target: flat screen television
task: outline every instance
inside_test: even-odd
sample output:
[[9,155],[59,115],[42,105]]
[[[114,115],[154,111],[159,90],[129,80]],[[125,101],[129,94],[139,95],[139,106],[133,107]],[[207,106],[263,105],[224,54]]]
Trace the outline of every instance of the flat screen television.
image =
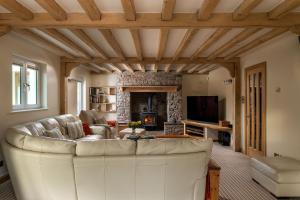
[[206,122],[214,123],[218,123],[219,119],[218,106],[218,96],[188,96],[187,99],[187,118],[191,120],[201,121]]

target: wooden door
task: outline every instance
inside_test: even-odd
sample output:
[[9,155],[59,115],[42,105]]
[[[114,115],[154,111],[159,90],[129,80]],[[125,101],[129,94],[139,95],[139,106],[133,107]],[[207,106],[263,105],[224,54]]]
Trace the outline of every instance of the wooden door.
[[245,79],[246,83],[245,84],[246,93],[245,116],[245,121],[246,135],[245,140],[246,148],[246,154],[250,156],[261,155],[266,155],[266,63],[261,63],[256,65],[246,68],[245,75]]

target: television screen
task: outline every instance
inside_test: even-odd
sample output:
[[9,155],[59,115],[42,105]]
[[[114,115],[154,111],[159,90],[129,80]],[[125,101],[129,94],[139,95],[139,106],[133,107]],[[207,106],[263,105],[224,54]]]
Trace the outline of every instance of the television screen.
[[218,114],[218,96],[188,96],[187,99],[187,118],[191,120],[201,121],[214,123],[218,123],[219,119]]

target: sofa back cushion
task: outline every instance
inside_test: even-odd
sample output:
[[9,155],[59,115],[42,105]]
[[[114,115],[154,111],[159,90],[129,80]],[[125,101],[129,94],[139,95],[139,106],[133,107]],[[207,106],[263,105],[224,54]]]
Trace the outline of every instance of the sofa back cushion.
[[59,125],[61,129],[61,131],[64,136],[68,136],[68,132],[67,125],[68,122],[74,122],[79,119],[76,118],[76,117],[71,114],[64,114],[66,115],[62,115],[56,116],[54,117],[59,124]]
[[113,156],[117,155],[121,156],[130,155],[135,155],[136,149],[136,144],[134,141],[130,140],[104,139],[106,140],[86,141],[77,141],[76,154],[78,156]]
[[78,120],[74,122],[67,122],[67,128],[68,134],[71,140],[72,139],[76,139],[84,137],[84,134],[82,122],[79,120]]
[[60,125],[59,125],[58,121],[53,118],[46,118],[38,121],[43,125],[46,130],[51,130],[55,128],[57,128],[61,129]]
[[41,136],[45,135],[45,130],[46,130],[43,125],[39,122],[31,122],[33,123],[29,123],[25,125],[28,130],[30,131],[33,136]]
[[29,134],[28,129],[24,126],[23,128],[19,126],[17,127],[9,128],[6,134],[6,141],[11,145],[20,149],[21,149],[38,152],[47,153],[69,154],[75,154],[76,144],[76,142],[71,140],[64,140],[52,138],[41,136],[33,136]]
[[212,140],[208,139],[208,140],[199,139],[187,138],[171,138],[167,139],[163,139],[143,140],[138,140],[137,145],[137,150],[136,154],[139,155],[154,155],[175,154],[193,153],[200,152],[207,152],[211,155],[212,145]]

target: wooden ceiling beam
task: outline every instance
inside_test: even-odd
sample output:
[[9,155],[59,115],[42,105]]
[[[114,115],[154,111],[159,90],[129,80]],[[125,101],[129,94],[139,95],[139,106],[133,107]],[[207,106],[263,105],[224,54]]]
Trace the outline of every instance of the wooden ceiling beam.
[[220,28],[218,29],[203,43],[193,54],[191,58],[191,59],[195,59],[201,55],[201,53],[202,53],[210,47],[216,42],[230,30],[231,29],[225,28]]
[[90,63],[90,65],[100,70],[108,73],[111,73],[114,72],[108,69],[106,68],[108,67],[101,66],[97,64],[93,63]]
[[225,59],[230,59],[236,56],[241,55],[241,54],[246,52],[264,43],[265,42],[270,40],[282,34],[287,31],[289,30],[287,29],[282,28],[280,29],[273,29],[270,31],[266,33],[258,38],[257,38],[252,41],[251,41],[242,47],[232,52],[225,56]]
[[133,0],[121,0],[125,16],[126,20],[132,21],[136,20],[136,14],[134,2]]
[[18,18],[25,20],[29,20],[33,19],[34,14],[28,9],[26,7],[19,3],[15,0],[0,0],[0,5],[2,6],[11,12]]
[[176,0],[164,0],[163,3],[161,15],[161,20],[165,20],[167,21],[172,19],[173,17],[173,13],[176,2]]
[[124,69],[125,67],[125,70],[131,73],[135,73],[134,72],[133,68],[128,64],[122,63],[118,65],[122,65],[123,67]]
[[242,20],[248,17],[248,16],[255,7],[263,1],[261,0],[244,0],[235,10],[233,13],[233,19],[236,20]]
[[140,34],[138,29],[130,29],[130,32],[134,43],[137,56],[141,61],[143,58],[143,54],[141,41]]
[[286,15],[287,15],[287,13],[296,8],[299,6],[300,6],[300,0],[284,0],[284,1],[268,13],[269,18],[272,19],[278,19]]
[[30,30],[26,29],[14,29],[13,31],[19,34],[27,39],[31,40],[32,41],[38,45],[46,49],[57,53],[61,56],[66,56],[70,58],[71,58],[75,57],[67,51],[62,48],[59,46],[47,40],[35,33]]
[[140,71],[145,72],[146,70],[144,64],[140,63],[137,63],[138,67],[139,67]]
[[219,0],[204,0],[200,9],[199,9],[197,14],[198,20],[207,20],[211,17],[214,10],[219,2]]
[[59,21],[66,20],[67,18],[67,14],[61,6],[54,0],[35,0],[38,4],[48,12],[54,19]]
[[193,38],[198,31],[198,29],[189,29],[185,34],[178,47],[175,52],[173,59],[173,60],[177,60],[182,52],[183,52],[190,43]]
[[6,34],[10,32],[11,31],[11,27],[7,26],[0,26],[0,37],[1,37]]
[[166,64],[165,67],[165,72],[170,72],[172,65],[173,64]]
[[208,56],[208,59],[213,59],[225,52],[229,50],[233,47],[246,39],[256,33],[262,29],[258,28],[249,28],[244,30],[235,36],[229,41],[220,47],[218,48]]
[[169,29],[168,29],[162,28],[164,29],[160,29],[159,41],[159,45],[158,50],[157,59],[158,61],[163,57],[167,43],[169,31]]
[[118,73],[122,73],[122,71],[116,66],[112,63],[106,63],[106,65],[107,65],[114,71]]
[[215,13],[213,17],[207,20],[200,21],[196,19],[196,14],[184,13],[173,13],[174,17],[173,20],[165,21],[161,20],[161,13],[137,13],[137,19],[134,21],[130,21],[124,20],[124,17],[122,13],[103,13],[101,20],[92,21],[85,13],[68,13],[68,19],[64,21],[58,21],[54,19],[47,13],[35,13],[33,20],[22,20],[10,13],[0,13],[0,25],[8,25],[17,28],[99,28],[103,29],[122,28],[149,28],[153,29],[158,28],[183,28],[187,29],[192,28],[221,28],[219,27],[228,28],[265,27],[279,28],[295,26],[300,24],[300,13],[290,13],[277,20],[269,20],[267,13],[252,13],[244,20],[232,20],[232,13]]
[[89,16],[90,20],[94,21],[95,20],[100,20],[101,18],[101,13],[96,4],[94,1],[95,0],[77,0],[78,2],[85,11],[85,13]]
[[122,60],[123,58],[124,60],[125,56],[120,46],[117,41],[113,35],[112,31],[109,29],[99,29],[99,30],[103,36],[115,52]]
[[298,26],[294,26],[290,28],[290,31],[294,33],[295,34],[299,35],[300,37],[300,25]]
[[103,49],[98,46],[96,42],[95,42],[81,29],[70,29],[70,31],[74,34],[83,42],[88,46],[92,48],[98,52],[99,53],[100,53],[103,58],[106,59],[108,58],[108,56]]
[[181,73],[185,68],[189,66],[189,64],[182,64],[178,67],[177,67],[176,71],[175,69],[176,73]]
[[224,59],[223,57],[219,57],[208,61],[207,57],[200,57],[193,60],[190,59],[190,57],[182,57],[174,61],[172,57],[165,57],[160,60],[161,61],[157,61],[155,57],[144,57],[142,61],[135,57],[127,57],[123,59],[119,57],[115,57],[107,59],[105,59],[98,57],[89,59],[80,57],[79,57],[71,59],[69,58],[62,58],[62,61],[66,62],[75,63],[93,63],[104,64],[108,63],[117,64],[121,63],[134,64],[139,64],[137,63],[144,64],[151,64],[155,63],[164,64],[192,64],[219,63],[227,63],[238,62],[238,58]]
[[203,65],[198,71],[198,73],[202,74],[209,70],[210,69],[216,66],[213,64],[205,64],[207,65]]
[[201,65],[202,67],[202,64],[197,64],[191,68],[187,70],[187,73],[192,73],[197,70]]
[[81,67],[85,69],[91,71],[89,72],[101,73],[99,72],[103,71],[98,68],[90,64],[86,64],[78,66]]
[[38,29],[41,31],[55,39],[63,44],[68,47],[74,50],[74,51],[78,51],[86,57],[89,58],[91,58],[91,56],[82,48],[67,37],[66,36],[55,29]]

